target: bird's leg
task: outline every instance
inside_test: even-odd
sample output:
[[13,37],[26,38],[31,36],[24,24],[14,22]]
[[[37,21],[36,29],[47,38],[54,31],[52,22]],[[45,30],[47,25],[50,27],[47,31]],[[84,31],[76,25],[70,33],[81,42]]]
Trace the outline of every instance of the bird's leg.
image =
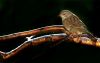
[[68,39],[72,41],[76,41],[79,42],[81,37],[81,35],[79,35],[76,33],[70,33],[68,37]]
[[76,42],[80,42],[82,36],[83,37],[88,37],[89,39],[88,34],[80,34],[82,33],[78,34],[74,32],[75,33],[71,33],[68,35],[68,39],[69,39]]
[[82,34],[73,33],[69,34],[69,35],[68,39],[76,42],[80,42],[81,38],[82,37],[86,37],[90,39],[95,46],[96,44],[97,40],[96,36],[95,38],[92,34]]

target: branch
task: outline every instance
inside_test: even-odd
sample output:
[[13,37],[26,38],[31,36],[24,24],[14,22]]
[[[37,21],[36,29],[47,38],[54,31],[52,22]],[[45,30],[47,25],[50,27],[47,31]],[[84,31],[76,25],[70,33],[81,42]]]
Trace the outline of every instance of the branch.
[[3,61],[7,59],[11,58],[11,57],[16,55],[24,49],[29,47],[32,46],[37,46],[41,44],[51,42],[51,44],[56,44],[54,45],[58,44],[58,41],[62,40],[68,35],[64,34],[50,34],[52,35],[47,35],[35,38],[30,41],[26,41],[22,44],[16,48],[12,50],[9,52],[4,52],[0,51],[1,56],[2,60],[1,58],[0,61]]
[[[51,42],[51,44],[55,44],[53,45],[60,44],[58,43],[62,40],[65,40],[66,42],[72,42],[81,44],[95,46],[96,47],[100,47],[100,39],[98,38],[97,37],[97,42],[90,41],[92,40],[86,36],[89,36],[85,34],[85,36],[83,33],[83,37],[70,38],[65,34],[64,33],[62,34],[56,34],[46,35],[35,38],[30,41],[27,41],[22,44],[16,48],[12,50],[11,51],[6,53],[7,52],[3,52],[1,51],[0,53],[2,57],[2,60],[7,60],[5,59],[11,58],[11,57],[16,55],[24,49],[31,46],[37,46],[41,44]],[[69,41],[68,40],[69,38]]]
[[19,32],[7,35],[0,36],[0,42],[9,40],[14,39],[20,37],[25,37],[29,36],[36,35],[44,33],[53,32],[63,32],[64,30],[64,29],[63,25],[51,25],[53,26],[48,26],[35,29],[27,31]]

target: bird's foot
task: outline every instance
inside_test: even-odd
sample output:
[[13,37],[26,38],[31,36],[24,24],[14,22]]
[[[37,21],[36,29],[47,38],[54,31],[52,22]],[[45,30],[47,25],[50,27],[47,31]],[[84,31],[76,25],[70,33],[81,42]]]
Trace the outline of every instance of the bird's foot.
[[72,41],[79,42],[81,37],[81,35],[71,34],[70,34],[68,38],[68,39]]

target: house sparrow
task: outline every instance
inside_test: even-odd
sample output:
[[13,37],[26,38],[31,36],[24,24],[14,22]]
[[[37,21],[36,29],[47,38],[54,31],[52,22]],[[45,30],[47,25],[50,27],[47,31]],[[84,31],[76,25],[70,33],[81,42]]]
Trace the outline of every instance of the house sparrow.
[[84,34],[88,34],[88,36],[92,41],[96,41],[97,40],[93,35],[91,32],[89,32],[86,26],[80,19],[80,18],[70,11],[68,10],[62,10],[59,15],[62,19],[62,22],[64,26],[66,31],[64,32],[66,33],[72,37]]

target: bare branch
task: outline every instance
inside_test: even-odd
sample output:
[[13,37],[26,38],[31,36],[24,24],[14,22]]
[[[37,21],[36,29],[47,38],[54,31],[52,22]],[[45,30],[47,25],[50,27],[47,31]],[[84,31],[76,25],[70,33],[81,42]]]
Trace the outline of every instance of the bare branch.
[[[83,34],[83,37],[70,38],[65,34],[64,33],[62,34],[56,34],[46,35],[35,38],[30,41],[27,41],[22,44],[16,48],[12,50],[11,51],[6,53],[7,52],[1,52],[3,51],[0,52],[2,56],[3,60],[5,60],[12,57],[13,56],[14,56],[20,52],[24,49],[31,46],[37,46],[44,43],[51,42],[53,44],[57,44],[59,41],[64,40],[67,42],[71,42],[82,44],[87,45],[95,46],[96,47],[100,47],[100,39],[98,38],[97,37],[97,42],[90,41],[92,40],[86,36],[89,36],[85,34],[84,36]],[[68,40],[69,38],[69,41]]]
[[29,47],[32,46],[37,46],[41,44],[46,43],[50,41],[52,43],[50,44],[55,44],[56,43],[57,45],[58,41],[65,39],[64,38],[68,35],[64,34],[50,34],[52,35],[47,35],[35,38],[33,40],[29,41],[27,41],[22,44],[16,48],[12,50],[9,52],[4,52],[0,51],[1,57],[2,55],[2,60],[5,60],[12,57],[13,56],[14,56],[20,52],[24,49]]
[[14,39],[20,37],[25,37],[29,36],[36,35],[43,33],[54,32],[63,32],[64,30],[64,29],[63,25],[51,25],[53,26],[48,26],[35,29],[27,31],[19,32],[7,35],[0,36],[0,42],[9,40]]

